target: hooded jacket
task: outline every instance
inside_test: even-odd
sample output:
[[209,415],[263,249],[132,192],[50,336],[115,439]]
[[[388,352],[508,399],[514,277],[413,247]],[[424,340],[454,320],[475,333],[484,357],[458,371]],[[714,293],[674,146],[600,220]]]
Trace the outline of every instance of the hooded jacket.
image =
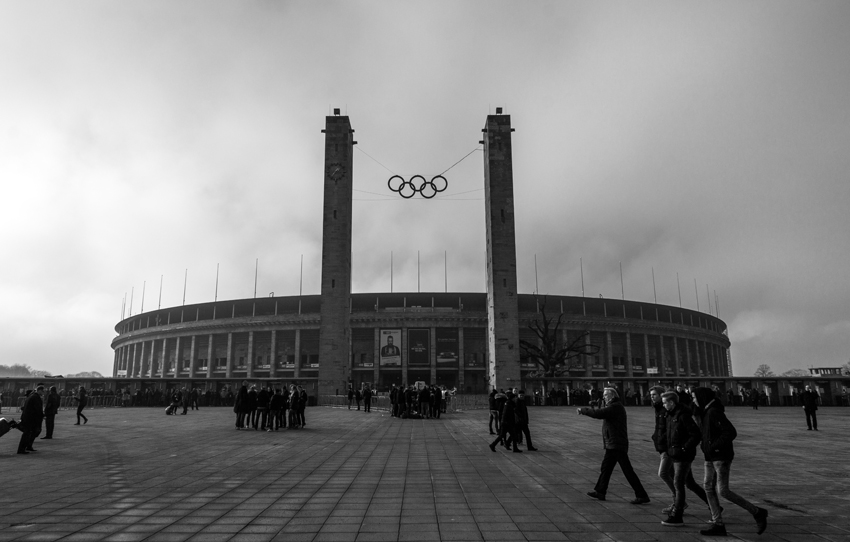
[[581,409],[581,414],[594,418],[603,420],[602,432],[603,440],[603,444],[605,449],[628,451],[628,445],[627,416],[626,411],[619,398],[615,397],[605,406],[601,408],[594,408],[586,407]]
[[709,388],[701,387],[695,390],[698,406],[695,413],[699,415],[702,436],[701,441],[701,447],[706,461],[731,461],[734,457],[733,440],[738,435],[734,427],[725,415],[725,408],[716,398],[715,391]]

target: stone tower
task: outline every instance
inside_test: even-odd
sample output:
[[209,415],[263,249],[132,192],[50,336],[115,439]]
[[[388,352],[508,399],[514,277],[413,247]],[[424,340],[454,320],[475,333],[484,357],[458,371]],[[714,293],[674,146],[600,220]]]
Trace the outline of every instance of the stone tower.
[[339,116],[336,109],[335,115],[326,117],[325,142],[321,296],[318,392],[322,395],[333,395],[338,389],[342,394],[347,387],[349,375],[351,269],[352,231],[352,162],[354,137],[348,116]]
[[488,374],[490,385],[500,389],[520,384],[520,359],[516,259],[516,250],[512,171],[512,157],[510,115],[489,115],[483,130],[487,256],[488,354]]

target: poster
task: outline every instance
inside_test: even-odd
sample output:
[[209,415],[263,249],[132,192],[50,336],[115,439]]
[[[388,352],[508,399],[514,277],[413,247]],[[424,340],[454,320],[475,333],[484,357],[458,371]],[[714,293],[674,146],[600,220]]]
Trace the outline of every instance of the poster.
[[401,367],[401,352],[400,348],[401,342],[401,329],[382,329],[380,332],[380,365],[383,367]]
[[458,332],[457,328],[436,328],[436,345],[437,355],[436,360],[439,365],[447,364],[457,365],[459,356],[458,339]]
[[430,366],[430,329],[408,329],[408,350],[409,354],[408,361],[408,366]]

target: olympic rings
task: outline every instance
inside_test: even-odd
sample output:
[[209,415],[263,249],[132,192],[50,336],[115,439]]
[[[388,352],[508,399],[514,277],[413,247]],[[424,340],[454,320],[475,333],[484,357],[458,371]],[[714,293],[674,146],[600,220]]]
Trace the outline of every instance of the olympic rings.
[[[435,175],[430,181],[426,180],[422,175],[415,175],[408,180],[398,175],[394,175],[388,179],[388,187],[391,191],[399,193],[400,196],[406,199],[410,199],[418,192],[423,198],[430,199],[434,197],[438,193],[445,191],[448,186],[448,181],[443,175]],[[400,182],[396,188],[393,187],[393,180],[398,178]],[[413,183],[414,179],[422,179],[418,187]],[[438,187],[436,181],[442,179],[442,188]]]

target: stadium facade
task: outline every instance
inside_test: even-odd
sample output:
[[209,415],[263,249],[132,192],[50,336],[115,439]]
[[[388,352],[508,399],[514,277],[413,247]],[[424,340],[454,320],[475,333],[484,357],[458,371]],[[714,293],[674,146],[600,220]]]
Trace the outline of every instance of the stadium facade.
[[517,292],[515,227],[510,115],[488,115],[483,133],[487,258],[487,293],[351,293],[352,177],[354,134],[348,116],[326,116],[321,294],[317,295],[219,301],[149,311],[123,319],[115,328],[113,377],[157,385],[167,379],[219,382],[244,379],[267,379],[304,382],[322,396],[367,383],[379,389],[423,381],[475,393],[485,392],[490,386],[509,387],[533,378],[539,368],[520,359],[520,341],[538,340],[527,326],[544,315],[562,319],[558,340],[565,344],[587,331],[586,341],[600,348],[594,355],[582,355],[559,369],[559,379],[630,379],[640,389],[652,382],[672,379],[688,381],[731,376],[727,325],[717,317],[682,308],[636,301],[551,295],[542,298]]

